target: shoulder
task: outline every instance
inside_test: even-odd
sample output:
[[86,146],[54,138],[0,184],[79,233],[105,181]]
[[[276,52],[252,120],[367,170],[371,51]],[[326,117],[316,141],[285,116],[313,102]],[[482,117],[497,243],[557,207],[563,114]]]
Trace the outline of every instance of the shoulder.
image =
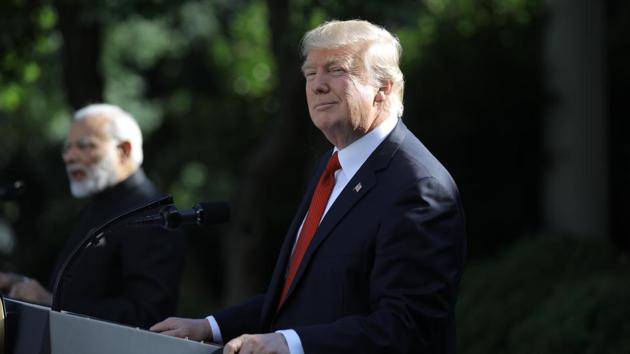
[[459,193],[456,185],[451,175],[446,168],[420,140],[401,122],[384,143],[396,146],[392,150],[391,157],[383,173],[391,175],[395,179],[394,183],[403,187],[413,185],[429,187],[433,189],[438,188],[455,198],[459,199]]
[[140,169],[125,182],[127,187],[122,192],[124,193],[120,197],[126,200],[127,204],[135,207],[143,205],[156,200],[167,195],[160,191],[151,180],[147,177],[142,169]]

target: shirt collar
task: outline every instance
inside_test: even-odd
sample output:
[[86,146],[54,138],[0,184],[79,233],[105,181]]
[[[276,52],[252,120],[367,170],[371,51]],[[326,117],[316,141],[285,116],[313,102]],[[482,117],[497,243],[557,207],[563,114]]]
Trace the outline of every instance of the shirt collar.
[[126,195],[124,194],[129,193],[147,180],[147,178],[142,168],[141,167],[124,180],[94,195],[94,199],[102,201],[107,200],[113,200],[118,201],[121,195]]
[[338,151],[338,156],[342,171],[347,176],[348,180],[352,178],[367,159],[380,144],[391,132],[397,124],[398,120],[397,116],[392,116],[382,122],[370,132],[346,147],[340,150],[336,146],[334,151]]

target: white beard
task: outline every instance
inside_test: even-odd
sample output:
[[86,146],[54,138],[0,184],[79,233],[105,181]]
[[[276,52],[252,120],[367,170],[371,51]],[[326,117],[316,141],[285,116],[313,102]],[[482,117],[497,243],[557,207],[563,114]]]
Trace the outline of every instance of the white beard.
[[[66,166],[66,171],[70,181],[70,187],[72,195],[77,198],[81,198],[90,196],[100,192],[113,185],[116,184],[118,179],[115,166],[114,157],[112,153],[108,153],[98,162],[92,166],[87,166],[77,163],[71,164]],[[78,170],[85,172],[85,177],[83,180],[79,181],[74,180],[71,173]]]

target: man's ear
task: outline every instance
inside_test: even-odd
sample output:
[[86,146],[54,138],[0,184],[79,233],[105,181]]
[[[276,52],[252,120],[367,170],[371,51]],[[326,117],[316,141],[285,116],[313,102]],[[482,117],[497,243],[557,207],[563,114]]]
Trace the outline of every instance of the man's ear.
[[132,147],[130,142],[128,141],[121,141],[117,146],[117,150],[121,161],[124,162],[128,161],[130,159]]
[[375,102],[379,103],[387,101],[387,97],[391,94],[392,88],[392,82],[388,80],[389,81],[382,83],[380,87],[379,87],[374,100]]

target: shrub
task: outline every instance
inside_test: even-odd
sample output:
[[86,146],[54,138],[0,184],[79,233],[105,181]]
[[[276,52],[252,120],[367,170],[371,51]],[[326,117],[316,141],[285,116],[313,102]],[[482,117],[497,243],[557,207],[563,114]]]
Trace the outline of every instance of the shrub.
[[542,235],[523,239],[496,258],[470,264],[464,274],[458,306],[458,351],[463,354],[522,353],[534,354],[559,353],[583,354],[630,353],[630,276],[627,263],[621,262],[610,246],[601,240],[551,235]]

